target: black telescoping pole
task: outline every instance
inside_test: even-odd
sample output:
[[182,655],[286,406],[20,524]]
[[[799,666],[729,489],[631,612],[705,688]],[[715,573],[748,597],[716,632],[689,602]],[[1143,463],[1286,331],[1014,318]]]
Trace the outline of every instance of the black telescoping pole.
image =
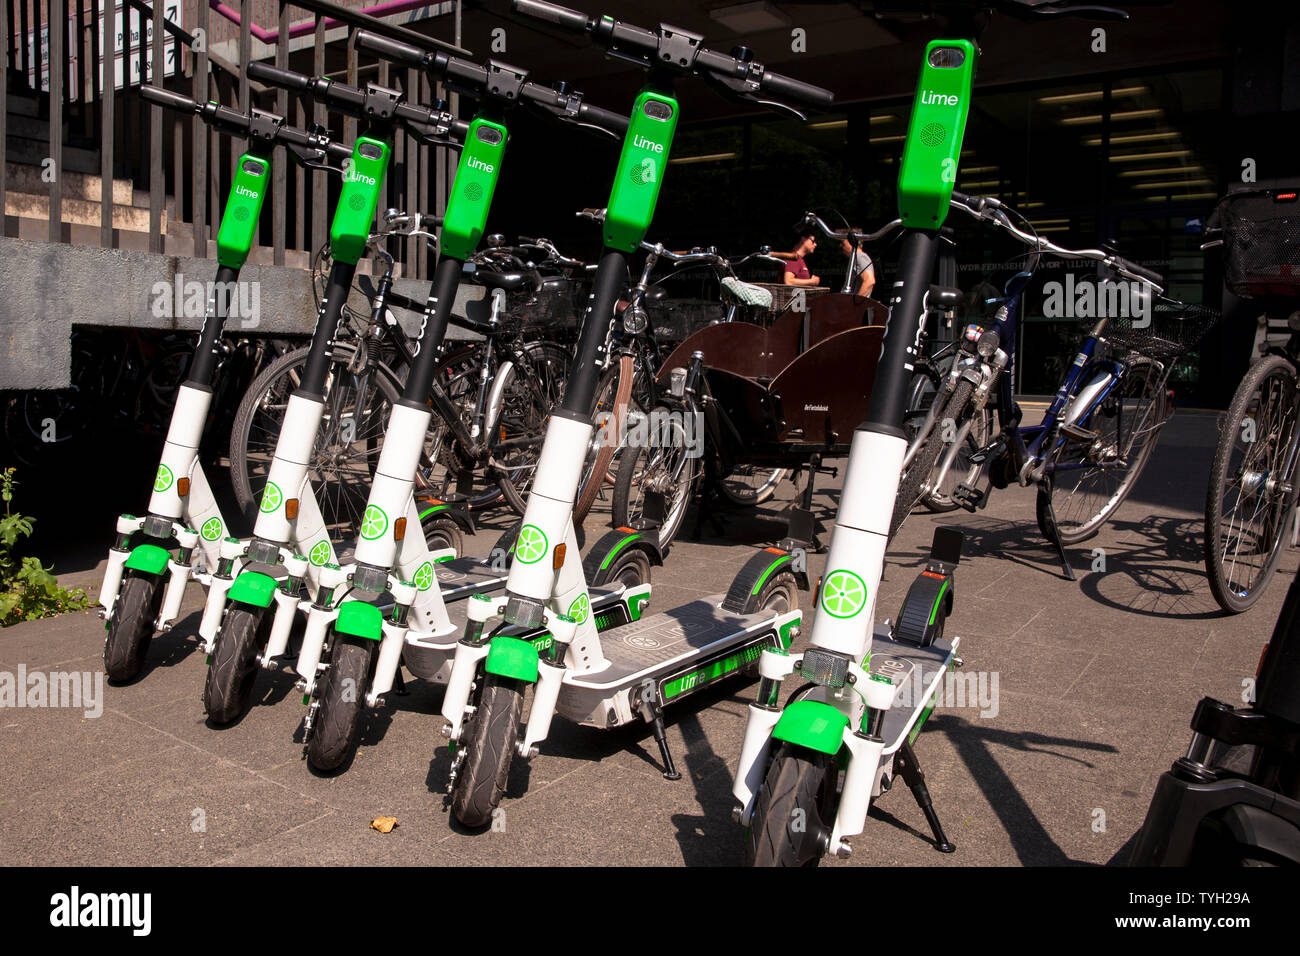
[[613,316],[618,301],[628,284],[627,260],[624,253],[606,248],[599,262],[587,311],[583,319],[580,338],[560,409],[574,417],[589,417],[591,412],[599,377],[599,352],[605,341],[609,323]]
[[237,296],[237,281],[239,270],[228,266],[220,266],[217,273],[212,297],[208,304],[208,310],[200,335],[198,346],[185,384],[194,388],[210,390],[216,366],[217,346],[222,335],[230,304]]
[[325,384],[331,359],[330,346],[337,332],[338,324],[351,289],[356,269],[356,264],[336,260],[331,269],[325,298],[321,306],[302,380],[296,394],[317,401],[323,401]]
[[444,340],[464,264],[463,260],[444,255],[438,262],[424,314],[425,318],[417,345],[417,352],[407,376],[400,402],[410,407],[426,409],[438,363],[438,347]]
[[907,402],[907,391],[914,357],[910,353],[916,340],[916,334],[938,253],[940,239],[938,231],[913,229],[905,234],[900,252],[898,276],[891,294],[890,308],[881,356],[864,426],[873,431],[905,436],[902,428]]

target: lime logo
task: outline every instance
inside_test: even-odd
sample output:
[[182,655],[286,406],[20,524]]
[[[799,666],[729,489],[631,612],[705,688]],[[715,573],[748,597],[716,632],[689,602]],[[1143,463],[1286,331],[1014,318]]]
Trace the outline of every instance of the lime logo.
[[576,598],[569,607],[566,613],[578,625],[585,623],[588,618],[590,610],[590,600],[587,594],[583,593]]
[[174,477],[172,470],[164,464],[160,464],[154,483],[154,492],[160,493],[165,491],[173,485]]
[[434,576],[432,562],[426,561],[420,566],[412,577],[412,581],[420,591],[427,591],[432,585]]
[[467,201],[478,202],[482,200],[484,192],[483,188],[479,183],[473,182],[468,183],[463,191],[464,196]]
[[212,517],[201,526],[200,533],[202,537],[205,541],[216,541],[220,538],[222,530],[222,523],[218,518]]
[[530,524],[522,527],[519,533],[515,549],[515,557],[523,563],[528,564],[538,562],[548,551],[548,539],[542,530],[536,526]]
[[274,511],[281,505],[283,498],[281,491],[276,484],[272,482],[268,482],[263,492],[260,507],[261,513],[270,513]]
[[645,157],[639,164],[632,167],[630,175],[631,181],[638,186],[654,183],[657,179],[657,171],[655,159],[651,157]]
[[329,561],[331,554],[331,548],[328,540],[323,539],[313,546],[309,554],[309,559],[312,565],[320,567],[325,565]]
[[369,505],[364,512],[361,525],[361,532],[363,539],[372,540],[382,535],[388,527],[388,520],[384,511],[376,505]]
[[821,606],[835,618],[850,618],[859,613],[866,604],[867,588],[861,577],[851,571],[837,570],[826,578],[821,597]]

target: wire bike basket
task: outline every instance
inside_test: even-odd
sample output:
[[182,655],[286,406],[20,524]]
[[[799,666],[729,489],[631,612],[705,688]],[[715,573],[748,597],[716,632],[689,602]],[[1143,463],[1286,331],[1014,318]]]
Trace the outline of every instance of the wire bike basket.
[[[1135,353],[1160,361],[1173,361],[1196,347],[1220,320],[1222,314],[1213,309],[1166,299],[1157,299],[1152,304],[1148,315],[1118,316],[1111,319],[1101,336],[1113,349]],[[1090,319],[1086,321],[1090,329],[1094,321]]]
[[1232,293],[1243,298],[1300,298],[1300,201],[1295,183],[1288,185],[1263,185],[1235,190],[1222,199],[1210,222],[1223,228],[1225,283]]

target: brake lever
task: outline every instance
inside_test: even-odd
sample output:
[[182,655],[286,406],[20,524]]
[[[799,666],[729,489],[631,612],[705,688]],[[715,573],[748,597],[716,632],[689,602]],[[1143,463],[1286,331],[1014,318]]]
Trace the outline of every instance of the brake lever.
[[340,176],[344,175],[344,170],[330,165],[324,160],[328,153],[323,149],[313,149],[292,145],[285,146],[289,151],[304,168],[329,172]]

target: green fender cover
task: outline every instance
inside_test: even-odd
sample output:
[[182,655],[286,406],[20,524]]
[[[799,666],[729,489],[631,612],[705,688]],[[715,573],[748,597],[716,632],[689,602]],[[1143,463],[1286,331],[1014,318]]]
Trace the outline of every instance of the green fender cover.
[[142,544],[133,549],[125,564],[126,569],[140,571],[151,574],[161,574],[166,568],[171,556],[167,550],[159,546],[151,544]]
[[343,604],[334,625],[336,632],[373,640],[382,640],[382,614],[377,607],[362,601],[348,601]]
[[836,754],[841,747],[844,729],[848,726],[849,718],[833,706],[819,701],[799,700],[786,707],[773,730],[772,738],[789,742],[831,755]]
[[264,608],[270,606],[276,586],[276,580],[261,572],[247,571],[238,576],[228,592],[228,600]]
[[538,678],[538,650],[531,642],[513,637],[499,636],[492,639],[485,665],[486,672],[500,676],[523,680],[529,682],[536,682]]

